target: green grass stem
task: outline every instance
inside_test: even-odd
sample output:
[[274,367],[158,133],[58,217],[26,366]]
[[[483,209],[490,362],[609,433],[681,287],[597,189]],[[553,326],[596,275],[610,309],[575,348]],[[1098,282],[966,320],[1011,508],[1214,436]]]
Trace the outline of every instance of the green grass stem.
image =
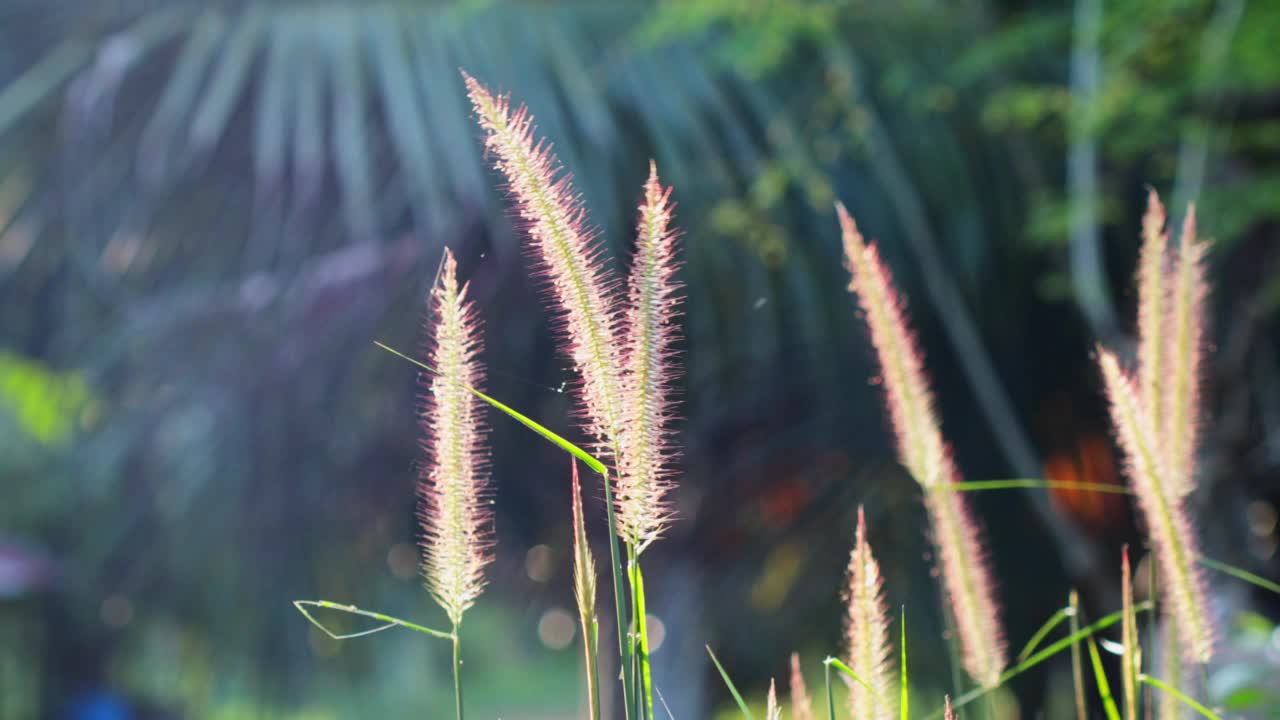
[[[345,640],[374,634],[395,627],[404,627],[439,639],[454,640],[453,633],[436,630],[384,614],[360,609],[352,605],[344,605],[323,600],[295,600],[292,604],[305,618],[329,637],[335,640]],[[369,630],[346,634],[336,634],[313,617],[306,607],[316,607],[358,615],[382,621],[385,625]]]
[[[706,648],[711,660],[725,683],[731,694],[744,716],[748,720],[754,720],[752,713],[726,671],[708,644]],[[828,694],[830,703],[830,686],[828,681]]]

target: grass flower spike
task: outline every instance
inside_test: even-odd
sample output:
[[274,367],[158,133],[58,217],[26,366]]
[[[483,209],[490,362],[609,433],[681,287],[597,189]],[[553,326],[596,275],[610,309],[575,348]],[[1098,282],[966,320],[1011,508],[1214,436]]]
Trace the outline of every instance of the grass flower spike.
[[1138,380],[1140,396],[1149,415],[1154,418],[1163,416],[1161,405],[1162,395],[1160,389],[1165,382],[1167,346],[1163,339],[1167,327],[1166,308],[1169,299],[1166,281],[1166,257],[1169,238],[1164,228],[1166,217],[1165,210],[1154,190],[1149,190],[1148,205],[1142,221],[1142,240],[1137,280],[1139,303],[1138,311],[1139,361]]
[[616,499],[618,532],[640,551],[659,536],[669,517],[664,497],[671,486],[673,381],[676,376],[672,359],[676,340],[679,284],[674,280],[676,264],[676,234],[670,227],[671,216],[670,189],[661,186],[652,162],[639,215],[636,249],[628,284],[629,294],[625,317],[625,400],[622,462]]
[[771,679],[766,702],[766,720],[782,720],[781,708],[778,703],[775,680]]
[[482,403],[467,388],[481,388],[484,378],[477,359],[481,346],[479,324],[466,297],[466,287],[459,288],[454,257],[446,248],[439,279],[430,296],[431,315],[429,336],[426,345],[427,361],[438,373],[423,380],[426,385],[419,422],[426,436],[422,443],[427,458],[418,484],[423,532],[422,567],[428,589],[456,627],[484,588],[484,568],[488,561],[490,517],[486,505],[486,460],[482,444],[484,429]]
[[618,340],[621,320],[616,278],[600,257],[600,245],[586,225],[585,211],[580,196],[572,189],[571,176],[564,171],[548,143],[535,139],[533,120],[525,107],[512,110],[507,96],[495,95],[469,75],[464,75],[468,93],[485,135],[486,146],[507,181],[521,219],[527,224],[537,259],[560,309],[568,350],[581,378],[581,396],[586,406],[588,425],[597,442],[617,451],[617,432],[621,425],[622,353]]
[[881,573],[867,540],[864,512],[860,505],[858,512],[858,524],[848,572],[848,591],[846,615],[846,638],[850,667],[856,675],[864,680],[867,687],[857,683],[851,684],[849,699],[852,717],[861,719],[894,720],[897,711],[892,707],[893,693],[893,680],[890,676],[889,661],[892,651],[889,641],[889,622],[884,606]]
[[790,659],[790,672],[789,689],[791,698],[792,712],[794,720],[813,720],[812,704],[805,682],[798,653],[792,652]]
[[847,265],[852,277],[850,288],[858,297],[879,361],[881,380],[892,421],[901,462],[923,489],[949,606],[955,621],[963,664],[970,677],[986,688],[998,685],[1005,662],[1006,649],[994,594],[994,585],[985,562],[979,530],[970,516],[965,497],[949,487],[959,480],[934,413],[934,404],[915,337],[907,327],[904,311],[889,273],[873,244],[865,242],[850,214],[838,205]]
[[1212,654],[1213,640],[1203,582],[1196,559],[1199,553],[1182,500],[1169,494],[1160,486],[1168,471],[1168,463],[1158,443],[1154,421],[1142,407],[1135,384],[1123,371],[1114,355],[1099,348],[1099,361],[1110,406],[1112,421],[1127,460],[1127,471],[1154,546],[1154,552],[1159,568],[1162,594],[1173,615],[1184,657],[1192,662],[1206,662]]
[[596,568],[586,537],[577,460],[572,462],[572,510],[573,532],[573,575],[576,603],[578,608],[584,653],[584,669],[587,686],[589,716],[595,720],[600,717],[598,658],[598,624],[595,607],[596,599]]
[[1166,331],[1166,356],[1169,371],[1162,403],[1163,414],[1152,417],[1163,417],[1162,440],[1170,466],[1168,480],[1170,494],[1185,497],[1195,486],[1195,469],[1199,424],[1201,365],[1204,343],[1203,305],[1207,294],[1207,285],[1204,275],[1204,260],[1208,245],[1196,239],[1194,206],[1188,210],[1183,227],[1177,260],[1173,268]]

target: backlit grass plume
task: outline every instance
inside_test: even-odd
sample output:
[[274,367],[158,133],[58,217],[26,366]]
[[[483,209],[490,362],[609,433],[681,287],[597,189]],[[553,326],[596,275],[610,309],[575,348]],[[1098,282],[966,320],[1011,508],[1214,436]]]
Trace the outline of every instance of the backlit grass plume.
[[781,708],[778,702],[775,681],[771,679],[766,702],[766,720],[782,720]]
[[881,572],[866,537],[866,525],[863,509],[860,505],[858,512],[858,523],[848,571],[848,594],[846,600],[846,639],[849,667],[867,684],[855,683],[850,685],[849,701],[851,716],[860,720],[894,720],[897,714],[893,704],[893,679],[890,675],[889,660],[893,650],[889,642],[889,623],[884,604]]
[[464,72],[467,90],[485,136],[486,147],[506,180],[520,219],[526,223],[535,251],[533,255],[545,275],[560,313],[567,349],[581,377],[581,396],[587,411],[588,428],[599,443],[612,450],[619,451],[618,432],[622,422],[623,355],[621,337],[622,308],[616,276],[601,259],[601,248],[593,230],[588,229],[583,201],[571,185],[571,176],[562,168],[549,143],[536,138],[533,119],[526,108],[511,109],[509,97],[495,94]]
[[429,333],[426,344],[427,363],[438,371],[422,381],[427,387],[421,398],[420,424],[425,435],[422,445],[426,455],[417,490],[421,501],[420,518],[423,527],[422,568],[428,590],[457,627],[486,584],[483,571],[489,560],[490,537],[482,403],[467,389],[482,387],[483,373],[477,358],[481,348],[480,326],[471,304],[466,297],[466,287],[459,288],[455,258],[446,248],[438,280],[430,295]]
[[1114,426],[1126,459],[1127,471],[1150,536],[1158,565],[1162,595],[1177,627],[1184,657],[1194,662],[1206,662],[1212,654],[1213,641],[1203,583],[1196,561],[1199,552],[1182,499],[1167,492],[1161,485],[1169,470],[1169,464],[1158,442],[1154,421],[1142,406],[1135,383],[1123,371],[1114,355],[1099,348],[1099,359]]
[[1194,207],[1188,209],[1175,258],[1165,228],[1166,214],[1155,192],[1151,190],[1143,222],[1142,241],[1136,282],[1139,296],[1137,381],[1125,374],[1113,354],[1099,350],[1099,359],[1115,429],[1127,459],[1129,477],[1151,539],[1159,570],[1160,588],[1173,623],[1184,660],[1205,663],[1213,653],[1213,635],[1201,571],[1197,563],[1198,545],[1186,506],[1186,497],[1195,486],[1197,441],[1200,418],[1200,374],[1204,349],[1203,306],[1208,291],[1203,269],[1207,245],[1196,238]]
[[673,357],[677,329],[678,285],[673,276],[676,270],[676,234],[670,227],[671,216],[670,189],[660,185],[655,164],[651,164],[639,213],[636,247],[628,284],[629,294],[625,317],[625,398],[621,471],[616,499],[618,531],[628,542],[637,546],[637,554],[660,534],[668,519],[665,497],[671,486],[673,380],[675,376]]
[[970,677],[985,687],[997,686],[1005,661],[1006,648],[994,594],[994,586],[987,567],[978,528],[971,519],[965,497],[950,487],[960,480],[942,436],[934,411],[934,400],[925,375],[917,341],[907,325],[902,303],[893,287],[892,279],[875,246],[865,241],[847,211],[838,204],[846,261],[852,278],[849,289],[857,295],[879,361],[880,380],[892,420],[900,460],[923,490],[949,607],[955,621],[963,664]]
[[790,659],[790,672],[789,689],[793,716],[794,720],[813,720],[812,704],[804,678],[798,653],[792,652]]

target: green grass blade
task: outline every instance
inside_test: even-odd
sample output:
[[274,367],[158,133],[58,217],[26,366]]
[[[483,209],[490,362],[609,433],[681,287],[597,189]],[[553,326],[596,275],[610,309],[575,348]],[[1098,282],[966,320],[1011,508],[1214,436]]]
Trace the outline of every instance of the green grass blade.
[[[1035,667],[1078,642],[1120,622],[1124,614],[1122,610],[1108,614],[1097,621],[1050,644],[1003,673],[998,684],[989,688],[977,688],[953,700],[952,705],[953,709],[957,709],[986,695],[1003,685],[1013,678]],[[1150,612],[1153,606],[1149,600],[1134,606],[1134,612]],[[927,717],[935,719],[943,716],[943,709],[939,709]]]
[[833,666],[855,681],[869,692],[876,703],[881,705],[885,704],[883,698],[881,698],[876,689],[869,684],[844,663],[838,659],[833,657],[827,657],[824,661],[824,665],[829,667]]
[[753,720],[753,717],[747,705],[741,695],[725,670],[709,646],[705,646],[709,656],[743,714],[749,720]]
[[1102,701],[1108,720],[1120,720],[1120,715],[1110,688],[1110,685],[1101,662],[1095,638],[1089,636],[1088,643],[1091,663],[1095,679],[1096,688],[1099,696]]
[[905,605],[901,611],[900,636],[900,652],[901,656],[900,663],[900,720],[909,720],[909,715],[908,703],[909,704],[908,680],[907,649],[905,625]]
[[831,665],[824,663],[824,674],[825,680],[828,715],[828,720],[835,720],[834,700],[831,681]]
[[1139,681],[1164,692],[1170,695],[1209,720],[1222,720],[1219,716],[1205,706],[1180,691],[1176,688],[1158,679],[1143,674],[1138,677]]
[[[550,442],[583,462],[600,475],[607,475],[607,470],[603,463],[557,434],[528,417],[493,398],[473,388],[466,389],[477,397],[521,423]],[[437,374],[434,368],[378,341],[374,341],[376,346],[398,357],[407,361],[432,374]]]
[[637,632],[638,636],[638,651],[637,656],[639,667],[639,675],[638,679],[639,695],[644,704],[645,717],[652,718],[654,713],[650,664],[647,635],[647,621],[644,586],[643,579],[638,557],[632,559],[632,576],[631,581],[634,597]]
[[1011,479],[1009,480],[974,481],[954,483],[949,486],[953,491],[982,491],[1016,489],[1053,489],[1076,490],[1129,495],[1133,494],[1131,490],[1125,486],[1113,484],[1033,479]]
[[1058,610],[1049,620],[1044,623],[1030,639],[1022,651],[1018,654],[1017,659],[1020,662],[1024,660],[1031,655],[1048,634],[1060,624],[1068,619],[1072,612],[1071,607],[1065,607]]
[[1280,585],[1267,579],[1237,567],[1201,556],[1198,562],[1207,567],[1225,573],[1231,576],[1276,594],[1280,594]]
[[[349,639],[368,635],[398,626],[417,631],[438,638],[453,641],[455,636],[451,633],[440,631],[380,613],[360,609],[350,605],[343,605],[327,601],[297,600],[293,602],[296,609],[311,623],[331,638],[337,640]],[[306,608],[307,606],[328,609],[371,618],[384,622],[384,626],[371,630],[348,634],[336,634],[314,618]]]

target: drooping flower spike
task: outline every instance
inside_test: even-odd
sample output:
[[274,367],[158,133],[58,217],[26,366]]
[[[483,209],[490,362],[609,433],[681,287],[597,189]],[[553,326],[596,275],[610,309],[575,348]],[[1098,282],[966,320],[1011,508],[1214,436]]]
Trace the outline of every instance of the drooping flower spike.
[[419,517],[422,525],[422,570],[427,588],[457,627],[463,614],[482,592],[485,582],[483,570],[490,560],[491,520],[487,503],[487,460],[483,445],[484,425],[482,402],[467,389],[483,386],[483,372],[477,357],[481,349],[480,326],[464,286],[458,285],[456,260],[446,248],[437,282],[430,295],[430,321],[425,345],[426,361],[437,373],[421,378],[425,389],[420,398],[419,424],[425,434],[421,444],[425,457],[417,488],[420,501]]
[[508,96],[494,94],[468,74],[463,73],[467,90],[485,136],[486,147],[505,178],[520,218],[527,226],[534,248],[533,254],[553,294],[563,328],[565,346],[581,378],[581,398],[585,405],[588,429],[600,445],[607,450],[620,451],[618,434],[623,422],[623,363],[621,337],[622,308],[616,276],[601,258],[601,247],[593,231],[588,228],[584,205],[548,142],[537,140],[532,115],[523,107],[512,110]]
[[855,545],[851,555],[848,571],[848,591],[845,622],[848,665],[866,684],[855,683],[850,686],[849,700],[851,717],[867,720],[894,720],[897,716],[889,663],[892,651],[889,639],[889,619],[885,610],[883,594],[883,583],[879,567],[868,542],[863,508],[859,506]]
[[1005,662],[1006,649],[991,576],[985,560],[980,533],[970,514],[965,496],[950,487],[960,481],[934,412],[934,399],[928,383],[915,336],[907,326],[903,305],[895,290],[889,270],[880,259],[876,246],[864,240],[854,221],[842,205],[837,205],[847,266],[851,274],[850,290],[856,294],[878,358],[881,384],[892,421],[901,463],[921,486],[939,559],[948,605],[955,620],[963,664],[970,676],[986,688],[998,685]]

